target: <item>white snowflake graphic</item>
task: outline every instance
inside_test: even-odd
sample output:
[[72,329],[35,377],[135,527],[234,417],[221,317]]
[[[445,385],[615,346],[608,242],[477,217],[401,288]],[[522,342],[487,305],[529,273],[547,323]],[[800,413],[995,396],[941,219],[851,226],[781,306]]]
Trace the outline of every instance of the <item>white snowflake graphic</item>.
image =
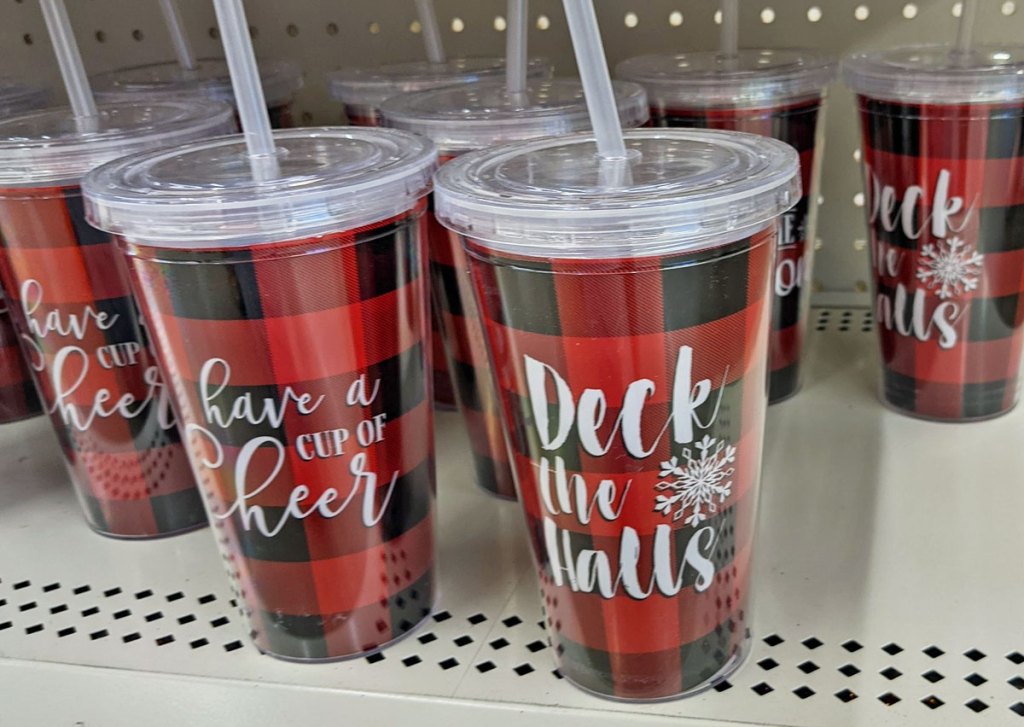
[[979,277],[982,271],[983,255],[974,250],[958,236],[935,244],[928,244],[923,247],[916,277],[930,289],[937,289],[936,294],[940,299],[945,300],[978,289]]
[[660,478],[674,477],[657,483],[656,490],[670,492],[670,494],[657,494],[654,510],[678,520],[688,513],[685,522],[691,526],[696,526],[718,511],[718,505],[726,500],[731,493],[732,479],[736,457],[736,447],[706,435],[693,446],[701,453],[695,458],[689,448],[683,448],[683,462],[676,456],[662,463]]

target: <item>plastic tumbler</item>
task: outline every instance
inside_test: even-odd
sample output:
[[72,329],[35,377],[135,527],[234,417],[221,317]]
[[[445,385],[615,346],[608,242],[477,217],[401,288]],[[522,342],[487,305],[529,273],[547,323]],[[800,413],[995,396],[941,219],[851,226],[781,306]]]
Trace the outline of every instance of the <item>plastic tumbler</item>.
[[[195,70],[186,70],[176,62],[162,62],[119,69],[95,75],[90,80],[97,100],[126,102],[143,98],[168,99],[199,96],[234,105],[235,101],[226,60],[219,58],[205,58],[199,60]],[[260,65],[260,74],[272,126],[276,128],[290,128],[295,125],[292,107],[295,95],[303,85],[302,72],[298,64],[288,61],[262,61]]]
[[[381,111],[385,125],[416,132],[431,139],[439,149],[442,163],[466,152],[503,143],[590,130],[590,121],[580,81],[571,79],[531,80],[522,94],[509,95],[504,81],[488,81],[398,96],[382,104]],[[462,242],[430,216],[429,250],[434,299],[459,407],[467,426],[478,484],[487,491],[505,498],[517,497],[500,420],[500,409],[479,319]],[[633,83],[615,83],[615,91],[621,124],[629,128],[641,126],[649,118],[645,90]]]
[[722,680],[742,662],[748,640],[750,570],[765,416],[771,279],[779,217],[799,199],[798,155],[782,142],[728,131],[641,130],[625,132],[628,163],[600,162],[591,136],[536,140],[468,154],[443,166],[435,180],[438,218],[463,239],[495,373],[521,501],[540,578],[547,626],[561,674],[581,688],[604,696],[635,700],[667,699],[696,692]]
[[1011,410],[1018,400],[1024,320],[1024,244],[1020,224],[1024,190],[1024,47],[982,47],[963,54],[943,46],[922,46],[852,56],[844,63],[844,78],[857,94],[863,134],[862,156],[864,165],[876,323],[880,336],[882,360],[881,399],[892,408],[911,416],[944,421],[969,421],[993,417]]
[[72,481],[90,527],[103,534],[123,538],[156,537],[204,526],[205,515],[145,330],[140,325],[121,259],[110,236],[90,226],[85,219],[79,181],[88,170],[125,154],[166,145],[172,146],[223,133],[233,127],[231,109],[223,104],[178,101],[100,105],[99,114],[80,128],[69,109],[61,107],[0,121],[0,273],[14,324],[34,374],[36,386],[52,421]]
[[[0,290],[0,424],[17,421],[41,414],[42,408],[25,359],[19,343],[19,338],[10,319],[2,290]],[[50,96],[45,89],[5,79],[0,79],[0,121],[14,114],[20,114],[46,106]]]
[[280,176],[255,183],[244,143],[239,135],[125,159],[96,170],[86,181],[91,220],[122,238],[142,310],[173,392],[191,459],[224,558],[258,649],[275,656],[302,661],[337,659],[375,650],[409,632],[430,612],[434,597],[433,523],[434,501],[433,417],[426,371],[428,320],[427,264],[423,251],[424,211],[437,156],[431,142],[398,131],[352,128],[277,131]]
[[[342,103],[349,123],[360,126],[380,126],[380,107],[386,100],[400,94],[434,89],[479,81],[505,78],[505,57],[483,57],[478,58],[453,58],[441,63],[422,61],[387,64],[373,67],[344,69],[327,74],[327,82],[331,96]],[[552,76],[552,67],[545,58],[529,59],[527,74],[532,79],[546,79]]]
[[806,193],[799,203],[783,216],[773,282],[775,299],[770,350],[770,403],[777,403],[797,393],[802,382],[801,359],[807,326],[821,162],[824,152],[824,115],[827,86],[835,76],[835,62],[831,57],[807,50],[742,50],[733,57],[714,52],[640,56],[620,63],[616,70],[617,77],[643,84],[651,99],[652,126],[705,128],[741,131],[775,138],[790,144],[800,153],[802,186]]

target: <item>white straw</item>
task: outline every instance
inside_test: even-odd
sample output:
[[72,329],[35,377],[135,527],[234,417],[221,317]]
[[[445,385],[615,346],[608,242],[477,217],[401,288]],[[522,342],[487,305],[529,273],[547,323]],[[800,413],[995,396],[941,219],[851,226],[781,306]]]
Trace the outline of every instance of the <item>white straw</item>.
[[527,41],[528,5],[527,0],[508,0],[508,16],[506,47],[506,79],[508,95],[513,96],[526,92],[527,84]]
[[446,59],[434,4],[433,0],[416,0],[416,5],[422,30],[427,57],[431,63],[444,63]]
[[978,6],[977,0],[963,0],[956,41],[956,49],[957,53],[962,55],[970,52],[972,45],[972,37]]
[[88,125],[88,121],[98,115],[97,109],[84,67],[78,45],[74,36],[63,0],[41,0],[41,6],[75,119]]
[[563,0],[581,79],[600,157],[606,160],[626,160],[626,153],[622,130],[603,46],[592,0]]
[[160,0],[160,4],[179,65],[185,70],[193,72],[196,68],[196,61],[190,41],[185,31],[183,23],[178,6],[175,0]]
[[739,0],[722,0],[721,7],[722,20],[720,38],[720,51],[722,56],[733,58],[738,55],[739,17]]
[[249,27],[241,0],[213,0],[231,78],[238,112],[254,177],[258,182],[276,178],[280,174],[274,141],[261,82],[249,32]]

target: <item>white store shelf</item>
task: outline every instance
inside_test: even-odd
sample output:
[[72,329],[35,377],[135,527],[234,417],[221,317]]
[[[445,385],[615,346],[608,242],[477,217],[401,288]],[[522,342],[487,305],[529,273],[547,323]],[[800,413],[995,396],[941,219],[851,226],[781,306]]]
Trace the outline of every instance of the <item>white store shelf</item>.
[[[883,409],[874,399],[875,335],[864,331],[864,310],[814,311],[824,330],[812,332],[807,387],[798,397],[770,410],[758,551],[753,654],[727,688],[682,701],[642,706],[610,702],[583,694],[556,677],[540,620],[537,589],[517,506],[493,500],[473,489],[460,421],[445,414],[439,424],[441,614],[374,662],[363,659],[322,666],[292,665],[261,656],[247,641],[210,535],[203,531],[155,542],[116,542],[88,532],[63,474],[56,444],[44,420],[0,428],[0,725],[101,727],[182,725],[379,724],[452,725],[487,719],[489,727],[550,722],[560,725],[647,724],[882,725],[1023,725],[1024,666],[1007,657],[1024,650],[1024,527],[1024,409],[995,421],[970,425],[942,425],[906,419]],[[936,709],[921,702],[929,697],[942,701]]]

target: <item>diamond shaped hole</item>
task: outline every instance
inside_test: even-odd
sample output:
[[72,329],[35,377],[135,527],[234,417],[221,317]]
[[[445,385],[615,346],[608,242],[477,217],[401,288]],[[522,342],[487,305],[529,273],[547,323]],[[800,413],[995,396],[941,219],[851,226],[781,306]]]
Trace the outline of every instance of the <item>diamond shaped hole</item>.
[[490,642],[490,646],[496,650],[499,650],[508,646],[509,646],[509,642],[502,637],[501,637]]
[[855,640],[851,639],[843,643],[842,646],[844,649],[851,653],[861,650],[863,648],[861,644]]
[[476,669],[481,673],[486,673],[495,669],[496,665],[492,662],[486,661],[476,665]]
[[1017,665],[1024,663],[1024,655],[1019,652],[1015,651],[1006,655],[1005,657],[1013,663]]
[[779,666],[778,662],[776,662],[773,658],[768,657],[757,662],[760,667],[765,670],[769,671]]
[[531,653],[535,653],[546,648],[548,646],[544,641],[536,640],[525,646]]
[[471,625],[475,625],[479,624],[487,620],[486,616],[480,613],[478,613],[471,616],[467,619]]
[[848,677],[851,677],[861,672],[859,668],[852,664],[846,664],[838,669],[839,672]]
[[1018,675],[1008,680],[1008,684],[1019,690],[1024,689],[1024,678]]
[[427,644],[437,640],[438,637],[432,632],[428,632],[418,637],[418,641],[422,644]]
[[763,639],[764,643],[770,647],[774,647],[784,643],[784,639],[776,634],[771,634]]
[[462,647],[473,643],[473,639],[467,635],[463,635],[453,640],[457,646]]
[[977,688],[988,681],[988,679],[981,675],[977,673],[972,673],[963,679]]
[[775,690],[769,685],[765,681],[755,685],[751,688],[754,692],[760,696],[764,696],[770,693]]
[[401,660],[406,667],[411,667],[421,663],[422,659],[416,655],[411,655]]
[[931,695],[921,700],[921,703],[933,710],[938,708],[944,705],[945,703],[935,695]]
[[989,705],[982,701],[978,699],[973,699],[964,705],[976,713],[979,713],[989,708]]
[[503,620],[502,622],[506,627],[511,628],[518,625],[522,623],[522,619],[515,615],[513,615]]
[[378,663],[386,658],[382,652],[376,652],[366,657],[366,661],[371,664]]
[[723,680],[714,686],[714,690],[719,693],[724,692],[732,688],[733,686],[729,681]]
[[459,663],[454,657],[450,657],[438,663],[440,667],[444,670],[448,670],[455,667],[459,665]]
[[972,649],[964,653],[964,656],[972,661],[977,662],[986,657],[986,655],[982,652],[975,648]]
[[1020,717],[1024,717],[1024,703],[1018,702],[1008,708]]
[[888,693],[883,694],[878,697],[878,700],[887,706],[892,706],[896,704],[901,701],[901,698],[897,695],[891,692],[886,692]]
[[923,653],[930,657],[934,659],[942,656],[945,652],[937,646],[933,645],[923,650]]
[[808,638],[801,642],[805,647],[811,650],[817,649],[823,645],[823,642],[813,636]]
[[945,678],[942,674],[934,670],[930,670],[922,674],[923,678],[932,683],[935,683]]
[[845,703],[847,703],[856,699],[857,699],[857,694],[847,688],[835,693],[836,698]]
[[815,693],[812,689],[805,685],[803,685],[794,690],[793,693],[801,699],[806,699],[814,695]]
[[890,666],[880,672],[881,675],[890,681],[902,676],[902,672]]
[[520,676],[525,676],[531,673],[536,670],[528,663],[524,663],[514,668],[515,673]]
[[890,643],[882,647],[883,651],[892,656],[894,656],[902,652],[904,649],[894,642],[890,642]]
[[797,668],[801,671],[806,674],[811,674],[819,669],[818,665],[813,662],[808,660],[800,664]]

